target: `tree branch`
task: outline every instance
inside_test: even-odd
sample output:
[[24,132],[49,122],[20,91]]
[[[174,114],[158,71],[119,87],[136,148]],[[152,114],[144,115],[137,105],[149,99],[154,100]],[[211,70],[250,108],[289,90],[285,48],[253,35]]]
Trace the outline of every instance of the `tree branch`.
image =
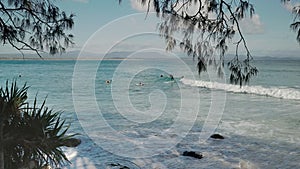
[[[47,0],[47,1],[38,0],[34,1],[29,0],[29,1],[16,2],[14,5],[15,8],[10,7],[6,7],[4,2],[0,2],[0,10],[3,14],[0,18],[0,30],[1,28],[0,37],[0,42],[3,42],[4,45],[6,41],[10,45],[17,50],[19,50],[24,57],[23,50],[31,50],[35,52],[40,57],[42,57],[40,53],[44,51],[44,45],[49,50],[50,54],[63,53],[69,44],[73,44],[72,39],[73,35],[66,35],[65,31],[72,28],[74,23],[72,19],[74,15],[66,16],[65,12],[59,12],[59,9]],[[64,42],[62,45],[62,40]]]

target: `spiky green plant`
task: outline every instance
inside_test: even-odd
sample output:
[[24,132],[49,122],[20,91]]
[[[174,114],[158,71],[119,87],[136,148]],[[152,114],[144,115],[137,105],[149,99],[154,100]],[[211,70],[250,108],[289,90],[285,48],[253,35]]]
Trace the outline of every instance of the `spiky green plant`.
[[0,136],[1,147],[0,152],[4,156],[3,158],[4,168],[15,168],[26,167],[30,162],[34,162],[38,168],[44,165],[50,164],[52,166],[57,166],[69,162],[62,149],[63,146],[70,146],[70,142],[74,141],[74,135],[66,135],[69,125],[65,125],[65,120],[61,120],[61,112],[54,112],[45,106],[45,100],[39,107],[36,98],[32,107],[27,101],[27,92],[28,88],[26,84],[20,88],[17,87],[16,82],[13,82],[10,88],[7,81],[6,87],[0,89],[0,123],[1,127]]

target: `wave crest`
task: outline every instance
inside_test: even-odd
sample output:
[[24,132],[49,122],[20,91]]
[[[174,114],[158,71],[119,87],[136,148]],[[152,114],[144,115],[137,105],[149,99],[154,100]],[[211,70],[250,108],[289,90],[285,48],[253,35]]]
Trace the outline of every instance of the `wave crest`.
[[235,85],[222,83],[205,81],[197,80],[185,79],[185,78],[180,80],[183,84],[191,86],[201,87],[203,88],[214,89],[223,90],[235,93],[240,93],[253,94],[278,98],[282,99],[299,100],[300,100],[300,91],[292,88],[288,88],[270,87],[269,88],[260,86],[244,86],[240,87],[239,85]]

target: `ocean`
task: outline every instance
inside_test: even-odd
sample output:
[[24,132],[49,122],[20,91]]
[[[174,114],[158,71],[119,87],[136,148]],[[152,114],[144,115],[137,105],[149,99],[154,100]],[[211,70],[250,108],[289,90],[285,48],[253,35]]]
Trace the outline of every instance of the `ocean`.
[[[64,148],[68,157],[73,164],[68,165],[61,168],[101,168],[120,168],[126,166],[132,169],[139,168],[170,168],[174,169],[193,168],[250,168],[300,168],[300,60],[256,60],[255,64],[259,70],[259,74],[251,80],[249,85],[243,87],[227,84],[228,71],[226,78],[218,78],[212,70],[199,76],[194,63],[191,58],[171,59],[173,58],[153,59],[142,58],[123,60],[113,59],[101,60],[0,60],[0,75],[1,85],[4,86],[6,80],[16,79],[20,86],[26,83],[30,86],[28,96],[32,103],[36,95],[40,104],[46,98],[46,105],[57,111],[63,111],[63,117],[72,124],[69,133],[79,133],[78,137],[83,141],[77,148]],[[203,159],[197,159],[192,157],[182,156],[184,151],[194,151],[203,155]],[[208,137],[214,133],[218,133],[224,136],[224,140],[216,140]],[[175,79],[170,78],[171,73]]]

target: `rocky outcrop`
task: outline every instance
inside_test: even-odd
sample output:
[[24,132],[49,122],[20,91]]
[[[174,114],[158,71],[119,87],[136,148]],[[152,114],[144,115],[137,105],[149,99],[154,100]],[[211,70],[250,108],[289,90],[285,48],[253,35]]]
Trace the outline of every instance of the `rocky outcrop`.
[[224,139],[224,137],[222,135],[218,134],[214,134],[210,136],[210,138],[217,139]]
[[198,159],[202,159],[203,157],[203,155],[199,153],[192,151],[184,151],[182,155],[184,156],[188,156],[193,157]]

